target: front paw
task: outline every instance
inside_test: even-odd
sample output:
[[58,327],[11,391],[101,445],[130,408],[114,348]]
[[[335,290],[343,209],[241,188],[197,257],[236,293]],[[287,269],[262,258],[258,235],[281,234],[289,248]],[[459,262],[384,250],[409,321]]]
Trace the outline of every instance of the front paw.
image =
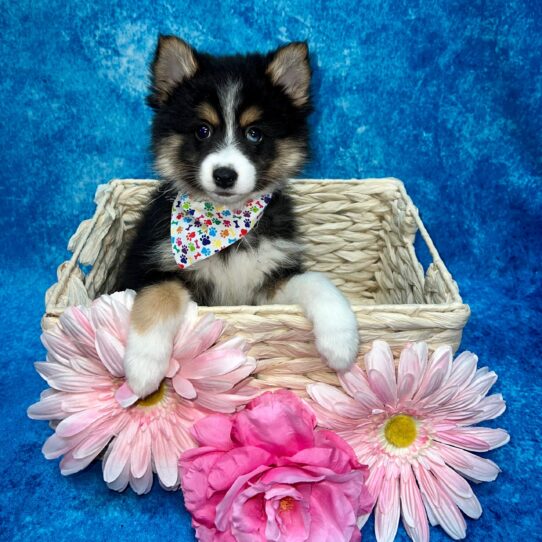
[[359,335],[357,325],[354,320],[341,327],[330,324],[322,329],[315,329],[316,341],[316,346],[318,351],[325,360],[328,366],[333,369],[340,372],[348,370],[355,362],[358,356],[359,344]]
[[157,390],[166,374],[169,366],[173,345],[169,336],[162,334],[156,331],[140,335],[135,332],[130,333],[124,359],[124,366],[127,382],[132,391],[140,398],[146,397]]

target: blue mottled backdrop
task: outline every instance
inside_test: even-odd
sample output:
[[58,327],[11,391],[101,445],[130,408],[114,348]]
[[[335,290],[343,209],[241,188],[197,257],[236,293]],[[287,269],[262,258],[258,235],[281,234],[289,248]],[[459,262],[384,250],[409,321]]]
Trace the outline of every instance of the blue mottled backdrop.
[[[308,40],[313,56],[316,112],[313,117],[314,159],[305,174],[317,177],[395,176],[403,179],[473,312],[462,346],[476,351],[501,377],[495,388],[506,396],[509,410],[498,422],[512,433],[511,444],[489,455],[504,469],[497,481],[475,488],[485,510],[481,519],[467,526],[470,540],[533,540],[540,535],[540,417],[538,413],[541,344],[542,72],[542,5],[539,1],[293,0],[278,2],[226,0],[120,2],[113,0],[87,2],[0,0],[0,86],[1,150],[0,245],[2,252],[0,292],[2,361],[0,420],[3,442],[0,469],[0,539],[21,541],[194,540],[180,494],[166,493],[157,488],[144,498],[110,492],[100,480],[99,465],[71,478],[62,478],[55,463],[44,461],[39,448],[49,432],[45,423],[26,420],[25,410],[44,387],[31,364],[45,355],[38,339],[44,291],[55,279],[55,265],[66,257],[65,244],[79,222],[92,213],[95,187],[113,177],[152,177],[147,149],[150,113],[144,104],[147,67],[158,32],[176,33],[210,53],[263,51],[290,40]],[[433,530],[433,540],[446,539],[439,529]],[[374,540],[370,526],[364,540]]]

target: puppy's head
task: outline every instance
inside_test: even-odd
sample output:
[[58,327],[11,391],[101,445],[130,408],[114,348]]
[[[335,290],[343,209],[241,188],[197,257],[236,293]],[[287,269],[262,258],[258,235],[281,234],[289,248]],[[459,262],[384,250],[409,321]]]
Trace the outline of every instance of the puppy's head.
[[153,146],[156,170],[162,178],[172,181],[180,191],[186,191],[197,197],[223,203],[234,203],[247,199],[254,193],[271,192],[299,173],[307,157],[308,138],[307,119],[311,109],[309,90],[311,74],[306,43],[292,43],[266,55],[254,54],[239,56],[215,57],[197,52],[185,42],[174,36],[160,36],[151,70],[151,92],[148,101],[155,112],[153,123]]

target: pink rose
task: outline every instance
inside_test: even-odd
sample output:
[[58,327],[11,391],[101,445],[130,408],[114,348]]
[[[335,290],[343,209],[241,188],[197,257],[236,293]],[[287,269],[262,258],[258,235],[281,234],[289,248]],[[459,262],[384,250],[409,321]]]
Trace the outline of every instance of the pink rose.
[[321,542],[360,541],[361,537],[356,521],[362,515],[370,512],[373,501],[365,486],[367,468],[359,464],[351,447],[335,433],[325,430],[315,430],[316,421],[312,410],[290,391],[282,390],[274,393],[268,392],[251,401],[244,410],[230,416],[219,414],[209,416],[193,425],[193,434],[201,447],[185,452],[180,459],[181,482],[186,506],[191,513],[198,540],[205,542],[254,542],[261,541],[300,542],[304,541]]

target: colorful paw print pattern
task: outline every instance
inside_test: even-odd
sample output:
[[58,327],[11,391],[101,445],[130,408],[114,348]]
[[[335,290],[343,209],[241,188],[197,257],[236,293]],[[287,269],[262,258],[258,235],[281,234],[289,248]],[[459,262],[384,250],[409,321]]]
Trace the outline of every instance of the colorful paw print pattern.
[[257,223],[271,198],[271,194],[264,194],[257,198],[248,200],[238,208],[233,209],[210,202],[203,202],[191,199],[188,194],[178,194],[173,204],[171,220],[171,246],[176,262],[180,269],[184,269],[197,262],[213,255],[242,239]]

